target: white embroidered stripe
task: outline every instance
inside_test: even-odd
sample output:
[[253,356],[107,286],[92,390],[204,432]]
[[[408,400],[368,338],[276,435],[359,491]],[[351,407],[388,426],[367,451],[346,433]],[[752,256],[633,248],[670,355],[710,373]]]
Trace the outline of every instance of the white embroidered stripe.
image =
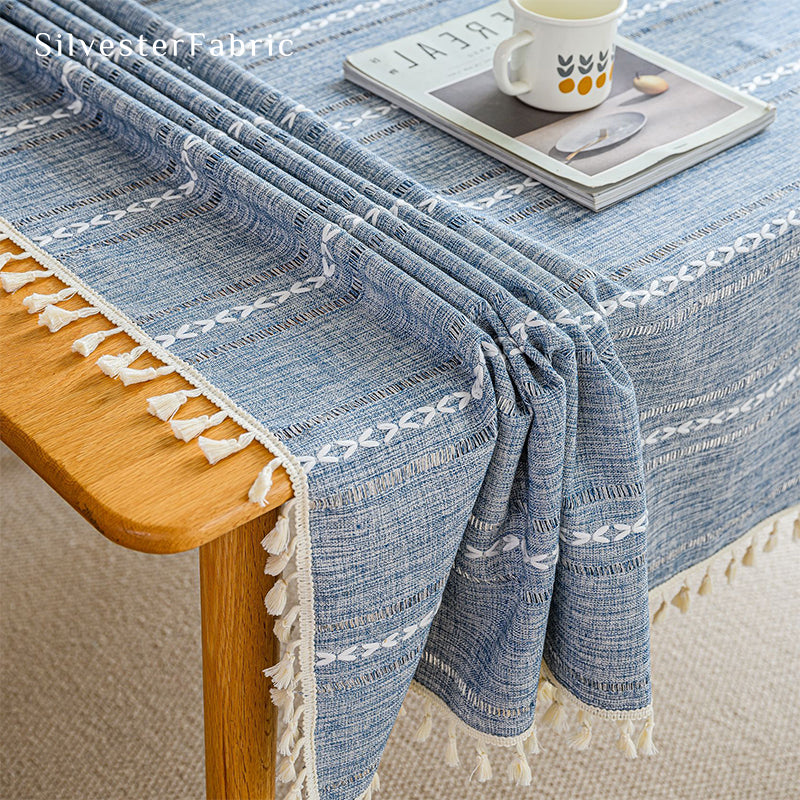
[[419,207],[424,210],[432,211],[439,201],[447,202],[452,205],[462,208],[479,211],[484,211],[503,201],[508,200],[523,193],[526,189],[540,185],[536,180],[526,176],[524,179],[499,188],[491,195],[468,201],[460,201],[450,198],[439,196],[425,200]]
[[[470,545],[466,546],[464,554],[467,559],[474,560],[493,557],[522,548],[523,561],[540,570],[546,570],[555,565],[558,557],[558,547],[550,552],[538,555],[529,553],[524,539],[513,534],[506,534],[493,542],[487,550],[481,550]],[[630,524],[620,523],[603,524],[592,533],[562,530],[558,536],[564,542],[574,546],[580,546],[590,543],[603,544],[619,542],[633,533],[642,533],[646,531],[648,519],[646,513]]]
[[476,560],[493,557],[516,550],[521,548],[523,561],[533,567],[540,570],[546,570],[555,565],[558,557],[558,548],[543,554],[532,554],[528,552],[526,542],[518,536],[511,534],[507,534],[493,542],[487,550],[481,550],[470,545],[466,545],[464,556],[470,560]]
[[[790,228],[800,226],[800,217],[797,209],[791,209],[784,218],[777,218],[764,224],[759,231],[738,237],[732,245],[719,247],[708,252],[703,260],[692,260],[678,269],[677,274],[652,279],[647,289],[625,291],[615,296],[599,302],[600,312],[593,310],[574,314],[565,308],[556,315],[555,323],[566,326],[579,325],[583,331],[589,329],[620,309],[633,309],[646,305],[653,297],[662,297],[673,292],[679,287],[697,280],[710,268],[723,266],[738,255],[750,253],[766,242],[774,240],[785,234]],[[553,324],[534,311],[528,314],[524,321],[512,327],[510,331],[523,344],[527,337],[525,328]],[[590,322],[584,322],[581,318],[587,318]],[[772,231],[774,225],[778,230]]]
[[380,641],[374,642],[363,642],[355,644],[336,654],[317,650],[315,668],[326,666],[336,661],[348,662],[368,658],[383,649],[390,649],[409,639],[429,626],[438,610],[438,605],[424,615],[418,622],[409,624],[401,629],[396,630]]
[[764,391],[759,392],[741,404],[731,406],[710,417],[697,417],[674,426],[665,426],[650,433],[642,439],[643,446],[648,446],[666,441],[674,436],[698,432],[709,426],[719,426],[742,414],[747,413],[757,408],[765,401],[774,397],[788,386],[795,382],[800,374],[800,366],[794,366],[791,371],[778,380],[774,382]]
[[212,318],[198,320],[183,324],[173,333],[154,337],[167,349],[177,340],[192,339],[209,332],[217,325],[235,323],[246,319],[256,311],[268,310],[283,304],[293,297],[319,289],[335,274],[336,268],[328,245],[329,241],[342,230],[328,223],[324,228],[320,244],[322,274],[293,282],[291,286],[260,297],[246,305],[239,305],[220,311]]
[[178,191],[169,189],[157,196],[135,201],[123,209],[118,209],[97,214],[89,220],[69,224],[60,227],[48,234],[32,237],[35,242],[43,247],[55,240],[75,238],[91,228],[95,228],[111,224],[118,221],[127,215],[152,211],[165,202],[171,202],[186,199],[194,192],[198,178],[198,174],[193,168],[188,157],[188,150],[202,141],[197,137],[191,137],[184,143],[181,155],[181,160],[188,174],[189,179],[177,187]]
[[800,72],[800,59],[777,67],[774,71],[768,72],[755,77],[738,87],[739,91],[750,93],[754,92],[760,87],[766,86],[784,77]]
[[386,116],[393,110],[397,110],[397,106],[390,104],[382,104],[364,110],[358,116],[346,118],[332,123],[331,127],[336,130],[343,130],[356,127],[369,120],[376,119]]
[[[478,365],[475,369],[476,378],[469,392],[461,391],[446,395],[434,405],[423,406],[406,413],[395,422],[381,422],[363,431],[355,439],[339,439],[320,448],[314,456],[303,456],[297,457],[307,474],[317,465],[333,463],[350,458],[360,448],[370,448],[388,444],[403,430],[423,428],[441,416],[463,411],[473,399],[482,398],[484,374],[483,368]],[[384,434],[381,441],[375,438],[375,429]],[[417,415],[422,415],[420,422],[412,421]]]
[[58,108],[50,113],[43,115],[35,115],[22,120],[14,125],[6,126],[0,126],[0,137],[6,137],[16,133],[30,130],[34,130],[55,120],[68,118],[79,113],[82,108],[82,101],[76,99],[66,106]]
[[322,17],[318,17],[304,21],[297,27],[270,34],[273,40],[288,39],[297,40],[306,35],[327,27],[332,23],[347,21],[365,12],[373,12],[387,5],[391,5],[404,0],[367,0],[367,2],[359,2],[354,6],[334,11]]
[[579,531],[561,531],[560,538],[565,542],[575,546],[584,545],[590,543],[597,543],[602,544],[619,542],[633,533],[644,533],[647,527],[648,517],[646,513],[630,524],[614,523],[603,525],[591,533]]

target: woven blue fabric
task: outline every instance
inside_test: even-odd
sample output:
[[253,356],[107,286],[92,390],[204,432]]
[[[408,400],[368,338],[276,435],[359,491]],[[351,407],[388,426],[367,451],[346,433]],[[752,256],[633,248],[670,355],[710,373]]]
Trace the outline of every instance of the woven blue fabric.
[[[351,800],[367,790],[411,679],[445,703],[471,730],[504,744],[520,741],[532,730],[542,658],[553,681],[582,706],[617,719],[645,719],[650,707],[648,591],[726,547],[756,522],[798,501],[800,296],[800,173],[792,133],[799,126],[800,20],[789,4],[679,0],[633,4],[622,29],[627,36],[778,103],[778,120],[766,133],[601,214],[593,214],[340,79],[343,56],[468,11],[481,3],[384,0],[328,3],[302,11],[287,0],[237,3],[97,0],[17,0],[0,5],[2,216],[123,314],[152,346],[203,377],[284,444],[306,477],[296,482],[311,532],[306,633],[316,656],[301,675],[306,773],[298,779],[310,798]],[[293,39],[292,57],[225,60],[178,43],[176,55],[36,55],[36,37],[180,39],[180,30]]]

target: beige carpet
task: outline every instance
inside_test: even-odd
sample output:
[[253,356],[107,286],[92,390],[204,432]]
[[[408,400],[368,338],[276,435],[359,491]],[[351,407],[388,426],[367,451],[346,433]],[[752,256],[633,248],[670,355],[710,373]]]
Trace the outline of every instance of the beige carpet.
[[[4,800],[196,798],[203,797],[201,678],[196,552],[168,557],[134,554],[106,541],[6,449],[0,452],[2,512],[0,551],[1,672],[0,677],[0,795]],[[653,632],[653,652],[659,756],[627,763],[613,747],[613,731],[596,729],[595,747],[585,754],[567,750],[558,736],[547,731],[540,738],[547,752],[532,759],[535,787],[516,790],[504,776],[506,759],[493,757],[496,779],[488,784],[469,783],[464,772],[444,767],[441,731],[421,746],[409,743],[416,723],[414,712],[398,724],[381,769],[382,789],[378,800],[548,800],[684,800],[793,800],[800,797],[800,604],[800,547],[784,539],[772,554],[759,554],[757,568],[740,570],[734,588],[719,587],[709,598],[695,598],[687,616],[673,615]],[[462,760],[472,760],[462,745]]]

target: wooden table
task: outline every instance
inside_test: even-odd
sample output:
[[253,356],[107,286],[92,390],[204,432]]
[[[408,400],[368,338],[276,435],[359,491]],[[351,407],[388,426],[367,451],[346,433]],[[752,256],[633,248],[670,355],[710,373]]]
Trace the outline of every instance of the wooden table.
[[[108,339],[88,359],[70,351],[74,339],[112,324],[100,316],[78,320],[52,335],[21,303],[27,294],[56,292],[64,286],[55,278],[44,278],[0,298],[0,429],[3,441],[109,540],[148,553],[173,553],[200,547],[200,576],[207,797],[216,800],[273,800],[274,792],[276,714],[269,697],[270,684],[261,671],[275,662],[278,647],[263,600],[274,579],[262,573],[266,556],[259,542],[275,523],[275,508],[292,496],[289,480],[282,468],[276,471],[265,509],[247,501],[248,488],[271,455],[257,443],[211,467],[195,443],[185,444],[175,439],[169,426],[146,412],[146,397],[190,387],[179,375],[169,375],[152,382],[126,387],[104,375],[94,363],[100,355],[129,351],[136,343],[122,333]],[[180,410],[183,418],[218,410],[203,397],[192,399]],[[229,419],[212,431],[215,439],[238,435],[242,430]],[[3,272],[41,269],[31,258],[11,261]],[[158,366],[160,362],[145,353],[135,367]],[[20,253],[20,248],[8,241],[0,242],[0,252]],[[59,305],[79,309],[86,304],[76,297]]]

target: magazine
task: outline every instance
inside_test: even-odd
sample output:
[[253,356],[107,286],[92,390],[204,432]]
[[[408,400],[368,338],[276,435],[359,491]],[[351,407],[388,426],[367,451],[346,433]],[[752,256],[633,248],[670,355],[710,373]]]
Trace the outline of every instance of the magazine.
[[345,77],[459,139],[597,212],[764,130],[775,117],[775,107],[676,62],[623,37],[617,37],[611,94],[601,105],[583,112],[560,113],[538,110],[500,92],[492,73],[492,58],[497,45],[512,34],[511,7],[505,0],[418,33],[348,56],[344,65]]

